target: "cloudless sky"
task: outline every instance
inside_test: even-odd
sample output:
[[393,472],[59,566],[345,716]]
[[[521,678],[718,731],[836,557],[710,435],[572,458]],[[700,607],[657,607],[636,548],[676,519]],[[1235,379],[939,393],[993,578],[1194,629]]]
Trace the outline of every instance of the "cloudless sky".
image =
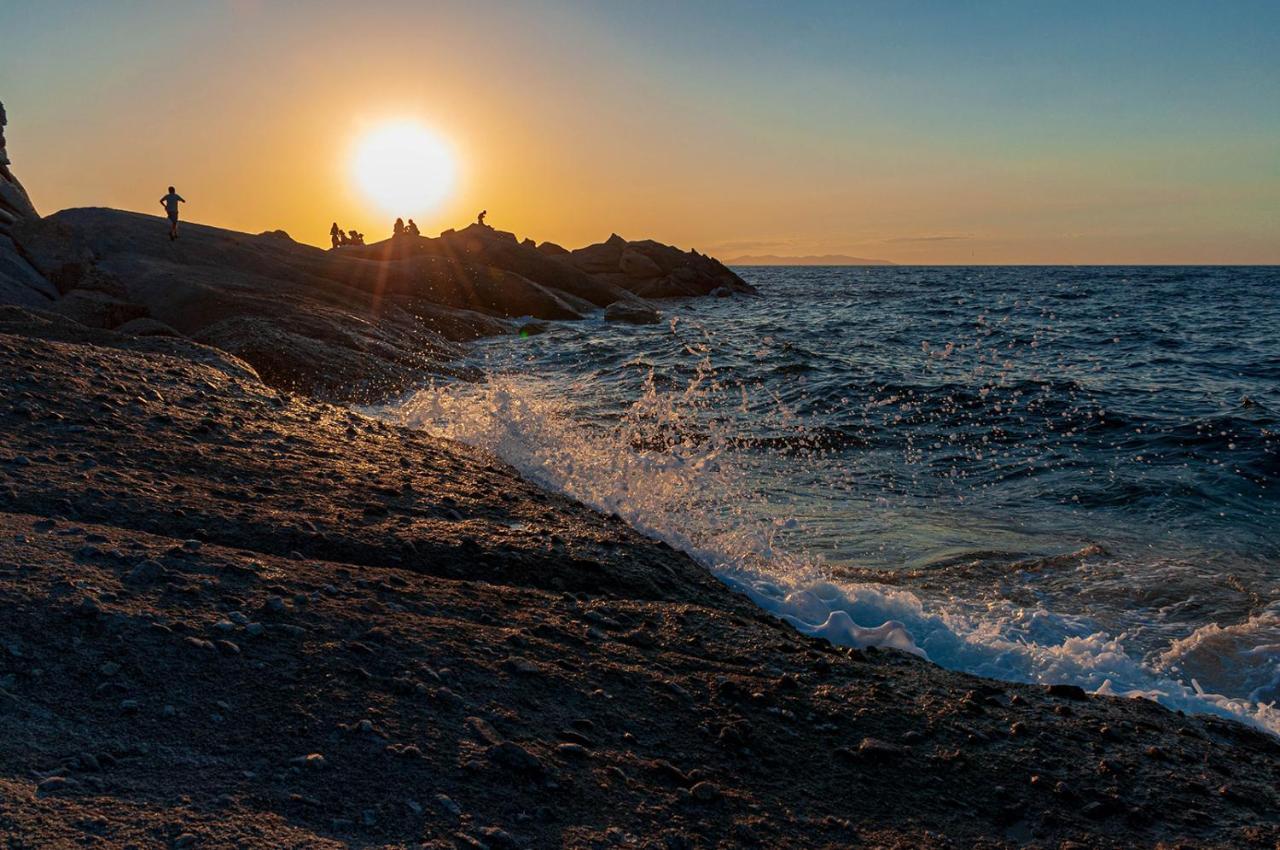
[[1280,2],[698,2],[344,3],[249,0],[130,2],[0,0],[0,96],[9,111],[9,156],[41,211],[99,204],[159,213],[156,199],[175,182],[193,220],[251,231],[284,228],[300,240],[324,244],[333,218],[380,238],[390,224],[352,182],[350,162],[359,137],[386,120],[411,117],[435,129],[453,147],[460,166],[454,195],[435,209],[406,210],[429,232],[466,223],[483,206],[496,226],[574,247],[618,232],[628,238],[654,238],[723,255],[842,253],[906,263],[1280,263]]

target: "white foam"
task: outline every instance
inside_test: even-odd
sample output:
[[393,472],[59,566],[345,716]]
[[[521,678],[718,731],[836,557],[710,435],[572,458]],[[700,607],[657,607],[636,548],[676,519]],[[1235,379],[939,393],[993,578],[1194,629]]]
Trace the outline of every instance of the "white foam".
[[[1249,668],[1273,674],[1244,698],[1208,693],[1179,676],[1175,658],[1187,658],[1220,638],[1218,627],[1202,628],[1149,666],[1126,652],[1122,637],[1095,631],[1089,619],[1000,601],[975,609],[972,599],[924,602],[912,592],[882,584],[834,581],[819,561],[776,545],[776,533],[794,521],[771,518],[761,495],[746,490],[730,442],[713,431],[695,441],[670,440],[685,425],[698,381],[682,391],[660,392],[653,383],[620,421],[604,428],[579,425],[571,401],[575,387],[558,379],[496,374],[484,385],[447,384],[422,390],[399,402],[365,411],[386,419],[491,450],[535,483],[622,518],[640,531],[689,554],[726,584],[801,631],[845,645],[891,647],[916,654],[948,668],[1009,681],[1074,683],[1094,693],[1151,698],[1170,708],[1230,717],[1280,734],[1280,711],[1273,702],[1280,683],[1280,652],[1241,640]],[[668,441],[662,451],[637,449],[659,439]]]

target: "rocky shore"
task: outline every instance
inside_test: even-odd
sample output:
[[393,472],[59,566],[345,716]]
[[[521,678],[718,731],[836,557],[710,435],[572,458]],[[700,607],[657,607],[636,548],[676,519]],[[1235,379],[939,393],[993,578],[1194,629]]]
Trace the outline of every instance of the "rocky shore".
[[605,309],[634,322],[654,319],[652,299],[748,291],[735,274],[704,255],[617,237],[574,253],[485,228],[325,252],[273,233],[255,236],[188,224],[172,245],[157,218],[109,210],[71,210],[42,219],[8,205],[0,226],[0,825],[6,848],[316,848],[337,847],[525,848],[1278,846],[1280,741],[1238,724],[1172,713],[1146,701],[1090,697],[1076,688],[1001,684],[946,671],[899,652],[847,650],[801,636],[717,583],[687,557],[583,506],[535,488],[490,454],[356,415],[346,403],[381,398],[433,375],[473,377],[453,361],[466,340]]

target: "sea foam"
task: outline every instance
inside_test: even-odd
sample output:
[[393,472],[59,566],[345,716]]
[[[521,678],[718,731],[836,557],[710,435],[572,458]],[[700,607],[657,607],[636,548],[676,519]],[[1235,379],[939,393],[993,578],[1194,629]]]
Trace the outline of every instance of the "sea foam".
[[[581,423],[572,401],[576,386],[554,377],[539,378],[495,371],[484,384],[443,384],[423,389],[397,402],[364,411],[387,420],[490,450],[537,484],[624,519],[638,531],[687,553],[731,588],[803,633],[854,647],[888,647],[912,653],[944,667],[1008,681],[1076,684],[1095,694],[1149,698],[1169,708],[1229,717],[1280,735],[1280,709],[1274,704],[1280,673],[1247,696],[1235,697],[1206,692],[1195,679],[1184,680],[1173,674],[1179,659],[1222,637],[1223,630],[1208,626],[1172,647],[1153,665],[1129,655],[1120,636],[1093,630],[1090,619],[1001,601],[975,607],[971,600],[924,600],[912,591],[870,581],[845,582],[834,579],[821,560],[778,544],[780,530],[794,537],[796,520],[771,515],[766,496],[750,491],[731,437],[704,430],[695,441],[680,437],[711,374],[701,371],[687,387],[671,388],[652,380],[620,421]],[[1241,664],[1276,667],[1276,655],[1241,644]]]

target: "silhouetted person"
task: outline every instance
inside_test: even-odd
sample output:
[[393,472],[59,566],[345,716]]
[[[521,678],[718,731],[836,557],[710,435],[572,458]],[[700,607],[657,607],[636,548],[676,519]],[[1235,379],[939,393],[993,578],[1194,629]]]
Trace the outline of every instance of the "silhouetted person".
[[398,217],[394,222],[393,231],[393,237],[402,237],[405,233],[405,225],[403,219]]
[[353,229],[349,233],[349,244],[356,246],[364,246],[364,235]]
[[420,236],[420,230],[414,221],[410,218],[406,226],[406,233],[412,236]]
[[477,223],[482,226],[485,226],[485,219],[487,214],[487,210],[482,210],[477,217]]
[[159,203],[165,207],[170,224],[170,230],[169,237],[171,241],[175,240],[178,235],[179,203],[184,203],[186,200],[176,193],[174,186],[168,186],[168,194],[160,199]]
[[339,247],[344,241],[344,236],[343,232],[339,227],[335,221],[331,227],[330,233],[332,245],[333,248]]

